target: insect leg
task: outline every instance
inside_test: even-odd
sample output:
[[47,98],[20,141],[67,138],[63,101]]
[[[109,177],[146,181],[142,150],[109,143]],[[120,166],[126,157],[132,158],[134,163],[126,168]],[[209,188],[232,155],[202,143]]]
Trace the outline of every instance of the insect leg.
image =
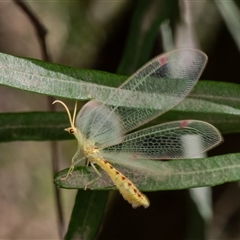
[[94,170],[98,175],[98,177],[89,182],[85,185],[84,190],[86,190],[88,186],[89,185],[96,181],[97,180],[101,177],[101,174],[97,169],[94,164],[95,163],[93,163],[89,161]]
[[72,162],[69,169],[67,174],[66,176],[61,178],[62,181],[63,179],[63,181],[67,179],[69,176],[70,175],[71,175],[74,169],[74,166],[78,163],[82,161],[82,160],[86,158],[82,155],[82,154],[80,150],[77,150],[77,151],[73,157],[71,162]]

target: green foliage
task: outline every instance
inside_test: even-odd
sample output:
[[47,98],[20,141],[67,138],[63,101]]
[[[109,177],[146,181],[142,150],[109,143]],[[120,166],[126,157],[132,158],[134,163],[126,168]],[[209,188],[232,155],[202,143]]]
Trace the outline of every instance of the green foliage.
[[[0,74],[0,80],[1,84],[24,90],[30,90],[34,92],[61,97],[75,98],[85,100],[89,98],[89,91],[94,89],[90,96],[100,101],[104,100],[103,86],[98,84],[102,81],[109,92],[116,86],[126,79],[126,77],[100,71],[75,69],[63,66],[30,59],[23,59],[0,53],[0,64],[4,70]],[[138,161],[135,167],[130,167],[120,163],[116,165],[117,169],[127,176],[143,191],[173,190],[204,186],[212,186],[240,179],[239,163],[239,154],[230,154],[210,158],[191,160],[179,160],[166,162],[156,161]],[[185,100],[171,111],[155,120],[150,124],[156,124],[165,121],[188,118],[205,120],[213,124],[225,133],[238,132],[240,124],[239,110],[240,92],[240,87],[236,84],[205,81],[201,81]],[[4,113],[0,115],[0,142],[35,140],[41,141],[48,140],[61,140],[72,139],[72,135],[66,134],[63,130],[69,123],[65,112],[56,113],[36,112],[28,113]],[[73,211],[69,229],[66,239],[71,239],[75,231],[85,229],[86,220],[91,226],[89,236],[90,240],[99,227],[96,221],[96,215],[99,223],[104,210],[107,194],[103,192],[86,192],[79,191],[78,195],[81,195],[81,201],[77,199]],[[92,168],[82,167],[77,167],[74,171],[72,176],[65,181],[59,179],[67,173],[65,169],[55,177],[55,183],[60,187],[82,189],[86,183],[97,177]],[[105,173],[100,170],[102,177],[90,187],[97,190],[106,190],[115,189]],[[76,217],[77,212],[84,218],[80,223]],[[88,199],[98,198],[97,205]],[[86,232],[79,233],[82,237]],[[88,81],[92,83],[91,87]],[[85,212],[87,208],[89,212]]]
[[[115,164],[116,168],[135,183],[142,191],[148,191],[171,190],[184,189],[198,187],[219,185],[226,182],[237,181],[240,179],[240,153],[230,154],[206,158],[169,161],[161,162],[162,161],[144,160],[138,160],[136,164],[130,167],[119,164]],[[72,189],[83,189],[87,183],[97,178],[96,172],[92,168],[80,167],[76,167],[72,175],[67,180],[60,180],[66,175],[68,168],[58,173],[55,177],[55,183],[60,187]],[[98,171],[103,175],[99,180],[92,183],[91,188],[95,190],[114,190],[116,188],[107,176],[105,172],[100,169]]]
[[[125,81],[127,77],[122,75],[87,69],[78,69],[31,59],[16,57],[0,53],[0,84],[27,91],[58,97],[81,100],[95,99],[101,101],[106,100],[113,89]],[[162,162],[161,161],[139,160],[134,167],[119,163],[114,166],[133,181],[140,189],[147,192],[165,190],[175,190],[206,186],[213,186],[228,182],[240,180],[240,157],[239,152],[207,158],[178,160]],[[231,83],[212,81],[200,81],[188,97],[172,110],[149,123],[146,125],[153,125],[169,121],[185,119],[196,119],[206,121],[213,124],[223,133],[238,133],[240,129],[240,85]],[[67,234],[65,239],[92,239],[97,235],[104,213],[107,196],[107,191],[116,189],[110,181],[105,172],[100,169],[102,177],[91,185],[91,189],[99,191],[83,191],[85,184],[96,178],[96,174],[92,168],[86,167],[76,167],[72,175],[65,182],[60,179],[65,175],[68,169],[59,172],[54,178],[54,182],[58,187],[70,189],[79,189],[73,210]],[[139,1],[133,16],[132,22],[123,57],[118,69],[118,73],[129,75],[149,59],[153,48],[159,26],[163,21],[174,16],[178,11],[178,5],[172,1],[154,1]],[[21,141],[31,141],[61,140],[74,139],[62,129],[70,125],[65,112],[50,113],[44,112],[31,112],[27,113],[0,113],[0,142]],[[148,22],[148,31],[143,31],[142,22],[148,11],[151,7],[151,18]]]

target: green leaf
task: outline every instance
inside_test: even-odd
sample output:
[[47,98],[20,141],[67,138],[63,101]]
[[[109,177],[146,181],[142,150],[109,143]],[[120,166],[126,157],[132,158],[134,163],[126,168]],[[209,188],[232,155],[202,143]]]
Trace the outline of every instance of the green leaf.
[[[85,100],[91,98],[101,101],[105,100],[113,90],[117,86],[127,78],[123,76],[92,70],[88,70],[76,69],[60,65],[47,63],[37,60],[19,58],[4,54],[0,54],[0,84],[40,93],[61,97]],[[205,81],[200,81],[195,88],[184,101],[183,101],[170,112],[155,121],[154,124],[169,121],[181,119],[190,119],[188,118],[203,120],[213,124],[225,133],[235,132],[240,130],[239,118],[240,114],[239,104],[240,98],[240,86],[236,84],[228,83]],[[0,124],[7,129],[10,121],[13,123],[18,120],[12,116],[4,117],[3,121],[0,120]],[[39,118],[43,120],[41,126],[46,122],[45,128],[56,127],[51,116],[47,117],[45,122],[39,114]],[[28,124],[30,119],[18,116]],[[17,132],[14,139],[21,140],[20,136]],[[32,131],[32,136],[35,141],[34,131]],[[35,137],[40,141],[42,137]],[[36,121],[36,117],[32,122]],[[17,131],[17,127],[13,128]],[[43,139],[47,139],[45,136]],[[101,83],[104,85],[99,85]]]
[[30,59],[22,58],[0,53],[0,84],[37,93],[66,98],[84,100],[92,98],[103,102],[114,89],[108,86],[114,87],[119,86],[121,82],[126,79],[126,77],[120,76],[112,78],[113,74],[92,70],[78,69],[56,64],[49,63],[34,59]]
[[[141,160],[135,161],[134,167],[132,162],[131,166],[127,165],[113,164],[116,168],[133,182],[140,190],[145,191],[173,190],[207,186],[213,186],[229,182],[240,180],[240,153],[235,154],[230,154],[206,158],[165,161]],[[97,175],[93,168],[89,167],[76,167],[74,170],[72,175],[64,181],[60,179],[65,176],[68,169],[63,170],[56,175],[54,179],[55,184],[62,188],[77,189],[83,189],[87,183],[97,178]],[[112,190],[116,188],[103,170],[99,169],[102,177],[90,185],[89,188],[96,190]]]
[[124,52],[124,57],[123,57],[118,69],[118,73],[123,74],[132,74],[135,70],[139,68],[149,60],[157,34],[159,33],[160,24],[165,20],[169,18],[170,15],[176,15],[178,8],[178,1],[169,1],[141,0],[137,6],[133,16],[133,19],[131,23],[129,34]]
[[208,81],[200,81],[195,87],[188,97],[186,98],[178,105],[171,111],[156,119],[154,123],[165,122],[186,119],[196,119],[206,121],[212,124],[216,127],[223,133],[231,133],[240,131],[240,85],[231,83]]
[[[55,64],[46,63],[41,61],[14,57],[10,55],[0,54],[0,82],[1,84],[25,90],[62,97],[85,100],[91,97],[103,102],[109,95],[113,91],[113,87],[117,86],[127,78],[123,76],[92,70],[75,69]],[[236,84],[228,83],[205,81],[200,81],[190,95],[170,112],[153,123],[155,124],[161,122],[183,119],[187,119],[191,118],[208,121],[213,124],[225,133],[234,132],[239,131],[240,102],[240,86]],[[5,116],[3,116],[5,123],[18,121],[17,119],[9,115],[9,119]],[[50,114],[46,122],[52,121],[52,117]],[[26,123],[29,124],[29,120],[25,118]],[[49,128],[47,122],[45,127]],[[97,85],[101,83],[105,86]],[[39,116],[41,120],[44,117]]]
[[[148,125],[155,125],[164,122],[187,119],[196,119],[206,121],[213,124],[216,127],[223,133],[232,133],[240,132],[240,86],[237,84],[208,81],[200,81],[190,95],[171,111],[159,117],[148,124]],[[72,136],[63,131],[64,128],[69,126],[69,121],[66,112],[51,113],[43,112],[33,112],[29,113],[4,113],[0,114],[0,142],[13,141],[40,140],[38,141],[49,140],[61,140],[74,139]],[[113,75],[116,77],[119,75]]]
[[105,206],[107,198],[106,192],[97,191],[99,192],[94,192],[79,190],[75,199],[75,203],[69,225],[68,230],[64,239],[66,240],[79,239],[95,239],[99,225],[101,221],[103,216],[103,212],[102,210]]
[[49,113],[51,112],[31,112],[27,113],[0,113],[0,142],[21,141],[29,141],[33,140],[37,141],[52,140],[52,141],[57,140],[62,140],[75,139],[71,135],[66,133],[63,129],[70,124],[67,116],[65,112]]
[[227,1],[218,1],[216,0],[214,1],[228,29],[228,30],[232,36],[234,41],[238,48],[239,51],[240,49],[240,40],[239,36],[240,20],[240,12],[238,6],[239,5],[232,0]]

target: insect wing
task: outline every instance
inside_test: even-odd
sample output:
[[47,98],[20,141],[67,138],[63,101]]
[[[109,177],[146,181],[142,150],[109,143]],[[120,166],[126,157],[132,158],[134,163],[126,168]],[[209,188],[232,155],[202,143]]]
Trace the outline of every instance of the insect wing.
[[95,144],[96,147],[103,147],[112,145],[120,143],[123,139],[123,133],[119,117],[114,113],[106,106],[96,101],[92,100],[85,104],[82,108],[77,115],[75,122],[76,126],[85,137]]
[[178,49],[156,57],[146,64],[128,79],[125,83],[115,90],[104,104],[109,106],[121,119],[121,123],[124,133],[134,129],[140,126],[162,114],[176,105],[189,93],[197,81],[205,66],[207,61],[207,56],[201,51],[193,49]]
[[[131,159],[173,159],[188,158],[196,156],[212,148],[217,145],[222,141],[222,137],[219,131],[212,125],[202,121],[188,120],[178,121],[162,124],[152,127],[135,132],[126,136],[123,142],[117,145],[102,149],[102,156],[110,160],[120,160],[124,158]],[[184,145],[183,138],[190,144],[186,146],[195,150],[190,154],[186,154]],[[200,141],[200,148],[195,146],[199,146],[199,139]]]

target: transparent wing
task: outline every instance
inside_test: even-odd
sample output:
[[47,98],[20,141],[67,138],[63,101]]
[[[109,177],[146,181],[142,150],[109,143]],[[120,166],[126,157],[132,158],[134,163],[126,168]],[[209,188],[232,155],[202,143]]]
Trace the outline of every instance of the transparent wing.
[[[114,113],[106,106],[96,101],[92,100],[85,104],[76,116],[75,125],[85,137],[94,143],[98,147],[103,147],[117,144],[123,141],[123,133],[120,122],[120,118]],[[108,119],[107,116],[111,116]]]
[[[128,159],[170,159],[189,158],[200,154],[214,147],[222,141],[222,137],[219,131],[212,125],[202,121],[188,120],[179,121],[162,124],[132,133],[127,135],[122,143],[101,150],[103,157],[110,160],[124,160],[123,157]],[[188,142],[188,146],[192,152],[186,151],[185,142]]]
[[[112,112],[115,112],[120,118],[123,131],[125,133],[138,127],[160,115],[176,105],[187,95],[196,83],[206,64],[207,60],[207,56],[201,51],[193,49],[179,49],[157,56],[145,65],[129,78],[126,82],[113,92],[104,104],[109,106]],[[95,128],[97,132],[102,130],[99,124],[99,129]],[[106,121],[108,121],[108,117],[106,117]],[[111,114],[109,116],[111,119]]]

